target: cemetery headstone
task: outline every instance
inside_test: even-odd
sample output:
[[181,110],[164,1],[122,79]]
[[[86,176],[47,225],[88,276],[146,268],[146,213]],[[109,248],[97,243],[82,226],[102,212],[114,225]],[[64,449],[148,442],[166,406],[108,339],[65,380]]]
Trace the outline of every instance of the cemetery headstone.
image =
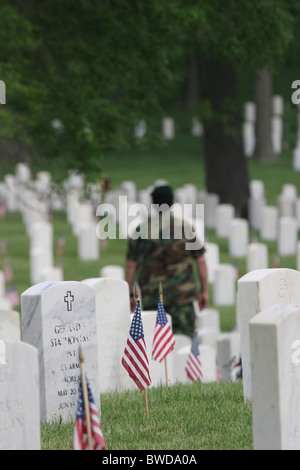
[[277,207],[269,205],[264,205],[261,210],[261,218],[260,235],[263,240],[273,241],[277,240],[278,231],[278,227],[279,211]]
[[220,315],[219,311],[215,309],[207,308],[201,311],[199,309],[198,303],[196,300],[194,303],[194,308],[196,317],[196,321],[198,334],[198,338],[199,344],[206,344],[212,347],[216,347],[217,339],[221,331],[220,326]]
[[298,234],[297,221],[294,217],[290,217],[286,216],[286,217],[279,217],[278,240],[278,254],[283,256],[294,255],[296,254],[296,249]]
[[249,239],[249,225],[247,219],[237,218],[233,218],[230,223],[230,229],[228,241],[228,245],[229,253],[232,257],[237,258],[245,257],[246,255],[247,247]]
[[280,304],[265,310],[253,317],[249,324],[250,334],[252,392],[253,445],[255,450],[300,450],[300,362],[299,358],[300,332],[300,309],[299,305],[288,304],[284,305]]
[[215,229],[216,225],[216,211],[219,204],[219,197],[217,194],[211,193],[206,193],[204,196],[204,217],[205,227]]
[[123,353],[130,327],[130,314],[129,289],[128,283],[121,279],[109,278],[93,278],[82,281],[93,288],[95,293],[97,326],[98,352],[100,392],[117,391],[134,388],[135,384],[127,374],[124,374],[124,368],[121,363]]
[[235,209],[233,205],[229,204],[219,204],[216,209],[216,235],[221,238],[223,237],[226,238],[229,236],[230,230],[230,221],[234,218],[235,214]]
[[249,272],[258,269],[264,269],[269,267],[268,262],[268,248],[266,244],[260,243],[255,243],[257,242],[253,243],[250,243],[247,248],[247,253],[246,266],[247,272]]
[[187,383],[188,381],[187,375],[185,369],[185,367],[188,355],[191,349],[192,340],[189,336],[181,334],[175,334],[174,336],[175,342],[175,346],[172,352],[173,358],[173,377],[174,383],[178,382],[179,383]]
[[0,340],[8,340],[21,341],[21,325],[20,316],[19,312],[10,309],[8,310],[3,310],[2,311],[0,307]]
[[234,266],[230,264],[226,263],[220,263],[215,270],[215,277],[213,287],[213,301],[216,306],[229,305],[234,305],[236,300],[236,275]]
[[162,129],[163,137],[167,140],[172,140],[175,136],[175,125],[174,121],[172,117],[164,117],[162,123]]
[[243,380],[244,396],[245,400],[251,400],[251,363],[250,348],[249,321],[258,313],[270,307],[290,303],[300,303],[300,272],[291,269],[281,268],[269,269],[262,269],[253,271],[247,274],[238,280],[238,291],[237,304],[239,329],[241,336],[241,352],[243,368]]
[[125,279],[125,271],[123,267],[122,266],[114,265],[107,265],[100,269],[100,277],[107,278],[115,278],[123,280]]
[[99,377],[97,330],[95,302],[95,296],[93,288],[81,282],[73,281],[65,281],[61,282],[46,282],[35,285],[26,290],[21,296],[22,340],[38,348],[39,355],[41,421],[50,421],[61,419],[64,423],[75,416],[77,407],[78,391],[78,386],[80,378],[79,345],[81,345],[85,363],[85,367],[97,408],[100,410]]
[[225,332],[220,334],[217,339],[216,349],[217,351],[217,360],[219,367],[222,381],[232,381],[232,371],[234,367],[240,359],[240,335],[238,331],[233,331],[231,332]]
[[215,271],[218,266],[219,266],[220,262],[220,260],[219,245],[215,243],[207,242],[205,244],[205,251],[204,255],[207,267],[208,275],[208,281],[209,283],[213,283],[215,279]]
[[0,422],[0,450],[40,450],[40,420],[39,397],[39,380],[38,351],[31,345],[21,341],[5,340],[0,340],[0,401],[1,405]]
[[96,233],[96,224],[91,222],[90,224],[82,225],[80,226],[78,236],[78,259],[85,261],[95,261],[99,259],[100,249],[100,243]]

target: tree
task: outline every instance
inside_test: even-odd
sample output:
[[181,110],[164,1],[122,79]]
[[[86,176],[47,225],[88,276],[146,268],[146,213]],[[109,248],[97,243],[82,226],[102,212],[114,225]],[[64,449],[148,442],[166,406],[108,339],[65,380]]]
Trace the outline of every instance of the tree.
[[256,135],[255,158],[262,163],[270,164],[276,162],[278,158],[273,148],[272,137],[272,76],[270,70],[266,67],[256,70],[255,77],[255,92],[256,114]]
[[[254,68],[264,70],[273,68],[276,62],[281,59],[292,36],[292,17],[289,7],[289,2],[267,0],[263,1],[229,0],[222,2],[215,0],[210,0],[201,5],[205,13],[205,22],[201,22],[201,28],[194,23],[195,39],[199,46],[201,58],[200,71],[200,87],[203,98],[210,104],[209,112],[204,121],[204,145],[205,153],[207,190],[219,194],[221,202],[234,204],[238,216],[247,217],[248,193],[249,189],[247,164],[243,151],[241,130],[242,126],[242,109],[238,99],[238,92],[236,72],[237,65],[250,65]],[[270,158],[270,153],[265,153],[265,158]],[[260,131],[265,129],[260,127]]]
[[[158,125],[169,90],[183,77],[183,65],[187,52],[199,49],[202,70],[212,79],[202,90],[210,104],[205,126],[205,155],[207,174],[207,190],[219,193],[222,201],[232,201],[240,214],[244,213],[247,196],[247,168],[242,153],[235,70],[236,64],[250,64],[255,68],[270,67],[282,56],[291,35],[292,25],[288,1],[258,0],[250,2],[246,0],[205,0],[200,3],[193,0],[169,0],[165,3],[158,0],[98,0],[61,1],[13,0],[0,5],[3,28],[1,32],[0,71],[8,89],[8,104],[1,110],[2,138],[21,140],[30,149],[33,165],[51,164],[57,169],[76,168],[80,171],[99,176],[100,155],[133,144],[133,128],[139,119],[147,118],[149,140],[157,139],[160,130]],[[228,95],[221,82],[227,83]]]
[[[149,140],[158,136],[158,127],[156,123],[162,114],[161,101],[179,75],[174,73],[173,64],[182,54],[182,47],[177,40],[181,26],[180,0],[173,0],[164,4],[158,0],[145,1],[133,0],[126,2],[122,0],[78,1],[62,0],[55,2],[48,0],[41,2],[34,0],[23,2],[13,0],[11,9],[16,17],[28,24],[28,31],[23,32],[26,40],[30,39],[34,46],[27,56],[27,63],[19,63],[20,76],[14,81],[19,85],[27,77],[28,91],[26,105],[22,108],[16,99],[8,102],[4,114],[11,117],[11,127],[16,124],[16,115],[28,120],[23,137],[31,148],[33,165],[51,161],[56,169],[76,168],[83,173],[99,176],[101,155],[134,143],[133,134],[134,125],[142,118],[147,118]],[[16,66],[14,56],[9,55],[9,64],[12,69]],[[7,46],[7,42],[3,41],[3,51]],[[27,68],[31,72],[30,79],[27,74]]]

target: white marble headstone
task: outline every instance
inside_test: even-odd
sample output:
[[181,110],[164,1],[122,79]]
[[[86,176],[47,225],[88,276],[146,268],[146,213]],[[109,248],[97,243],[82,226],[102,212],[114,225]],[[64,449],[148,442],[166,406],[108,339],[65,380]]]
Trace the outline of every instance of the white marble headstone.
[[283,256],[294,255],[296,254],[296,248],[298,236],[298,231],[297,222],[296,218],[287,216],[279,218],[278,239],[278,254]]
[[124,372],[124,368],[121,362],[131,323],[130,316],[129,288],[128,283],[121,279],[109,278],[93,278],[82,281],[94,289],[96,302],[97,331],[98,343],[99,347],[98,350],[100,392],[119,391],[134,388],[132,379]]
[[[215,382],[217,369],[216,362],[216,349],[208,345],[204,344],[200,344],[199,347],[202,375],[201,382],[206,383]],[[175,382],[186,383],[191,383],[186,374],[185,367],[187,362],[188,356],[191,350],[191,345],[186,345],[174,351],[174,357],[173,355],[174,365],[174,376]]]
[[79,344],[82,348],[86,372],[97,408],[100,410],[99,375],[95,296],[93,288],[81,282],[73,281],[66,281],[62,282],[46,282],[35,285],[25,291],[21,296],[22,339],[37,348],[39,353],[41,421],[53,421],[60,417],[65,422],[76,415],[79,382],[80,378]]
[[0,310],[0,340],[10,340],[21,341],[21,328],[20,313],[17,311],[9,309],[10,310]]
[[175,384],[177,382],[182,383],[188,383],[188,378],[185,369],[186,361],[191,348],[192,342],[192,338],[189,336],[181,334],[174,334],[175,341],[175,345],[174,349],[172,353],[173,357],[173,379]]
[[217,243],[207,242],[205,244],[205,251],[204,255],[207,267],[207,275],[208,281],[209,283],[213,283],[215,279],[215,271],[218,267],[220,263],[220,251],[219,246]]
[[230,230],[230,222],[235,216],[235,209],[233,205],[231,204],[226,204],[222,203],[224,204],[219,204],[216,209],[216,233],[217,237],[222,237],[226,238],[229,236]]
[[254,450],[300,450],[300,356],[299,352],[300,338],[300,305],[285,304],[271,307],[254,316],[250,322],[251,369],[252,381],[252,406],[253,428],[253,442]]
[[213,287],[213,301],[214,305],[218,306],[227,305],[234,305],[236,301],[236,271],[233,265],[226,263],[220,263],[215,270],[215,277]]
[[39,382],[38,351],[32,346],[24,342],[9,340],[0,340],[0,402],[1,406],[0,419],[0,450],[40,450],[40,418],[39,395]]
[[278,233],[278,225],[279,211],[277,207],[269,205],[262,206],[261,214],[261,218],[260,235],[263,240],[276,241]]
[[232,257],[237,258],[245,257],[246,255],[247,247],[249,239],[249,224],[246,219],[238,218],[231,219],[229,232],[228,245],[229,253]]
[[238,293],[237,304],[239,329],[241,336],[241,352],[243,368],[243,380],[244,396],[245,400],[251,400],[251,363],[250,350],[249,321],[259,312],[273,306],[289,303],[296,303],[300,302],[300,272],[291,269],[279,268],[273,269],[261,269],[253,271],[240,278],[238,282]]
[[200,311],[197,300],[193,302],[196,317],[196,321],[198,334],[198,338],[199,344],[206,344],[212,347],[216,346],[217,339],[221,331],[220,326],[220,314],[218,310],[210,308],[207,308],[201,311]]
[[269,267],[268,260],[268,245],[261,243],[254,243],[250,243],[247,248],[246,266],[247,272],[249,272],[258,269],[264,269]]
[[234,367],[240,359],[240,335],[238,331],[231,331],[222,333],[218,336],[216,348],[217,352],[217,360],[219,367],[222,381],[232,381],[232,371]]

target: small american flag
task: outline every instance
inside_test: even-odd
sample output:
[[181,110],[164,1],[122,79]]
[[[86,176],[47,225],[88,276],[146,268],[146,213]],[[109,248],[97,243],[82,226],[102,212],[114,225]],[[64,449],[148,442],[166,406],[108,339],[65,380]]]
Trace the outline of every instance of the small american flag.
[[3,269],[5,282],[7,283],[11,282],[13,278],[13,274],[10,260],[5,260],[4,267]]
[[[75,426],[73,438],[72,450],[89,450],[89,445],[88,436],[87,425],[84,407],[82,386],[82,382],[80,380],[78,394],[79,392],[78,405]],[[87,388],[91,423],[92,435],[92,444],[93,450],[105,450],[105,444],[101,428],[99,422],[98,415],[96,407],[89,384],[88,380],[86,379]]]
[[5,201],[0,201],[0,219],[2,219],[6,216],[7,212],[7,205]]
[[56,255],[59,257],[61,257],[63,253],[63,249],[65,244],[65,236],[63,235],[61,235],[58,239],[56,247]]
[[175,341],[170,324],[167,317],[164,307],[160,299],[158,305],[158,309],[154,334],[152,350],[152,359],[160,362],[173,350],[175,345]]
[[223,380],[222,379],[220,367],[218,361],[216,361],[216,382],[219,383]]
[[198,334],[196,330],[193,337],[191,350],[188,356],[186,366],[185,368],[188,378],[193,381],[199,380],[202,381],[203,379],[202,366],[200,358],[199,346],[198,341]]
[[134,381],[140,390],[142,391],[151,384],[149,369],[149,362],[146,349],[140,305],[140,301],[138,299],[136,305],[126,345],[122,359],[122,364],[130,376]]
[[7,290],[5,298],[6,298],[12,307],[15,307],[19,305],[20,303],[20,297],[14,285],[12,284],[10,284]]

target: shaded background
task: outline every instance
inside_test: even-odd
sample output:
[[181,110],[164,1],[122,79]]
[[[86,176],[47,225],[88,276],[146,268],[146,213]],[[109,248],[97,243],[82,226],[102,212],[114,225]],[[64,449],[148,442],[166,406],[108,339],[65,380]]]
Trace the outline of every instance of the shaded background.
[[[237,215],[247,216],[247,208],[249,173],[243,149],[242,132],[245,101],[253,101],[256,105],[256,147],[253,157],[263,164],[272,164],[279,160],[271,145],[271,104],[273,93],[280,94],[291,109],[297,111],[291,100],[291,83],[299,77],[299,8],[297,0],[281,1],[212,0],[192,1],[175,0],[161,1],[86,0],[1,1],[0,10],[0,78],[6,83],[6,105],[0,105],[0,151],[1,171],[8,171],[19,161],[27,161],[34,171],[46,169],[52,171],[55,179],[63,179],[68,169],[76,169],[91,179],[98,180],[106,169],[105,164],[111,156],[138,147],[145,149],[167,145],[161,137],[161,119],[166,115],[175,117],[177,135],[190,133],[191,119],[197,115],[203,127],[203,135],[199,143],[199,153],[203,158],[204,185],[208,192],[218,193],[221,203],[228,202],[235,206]],[[142,118],[147,124],[147,132],[143,139],[135,139],[133,129]],[[287,140],[286,146],[296,144]]]

